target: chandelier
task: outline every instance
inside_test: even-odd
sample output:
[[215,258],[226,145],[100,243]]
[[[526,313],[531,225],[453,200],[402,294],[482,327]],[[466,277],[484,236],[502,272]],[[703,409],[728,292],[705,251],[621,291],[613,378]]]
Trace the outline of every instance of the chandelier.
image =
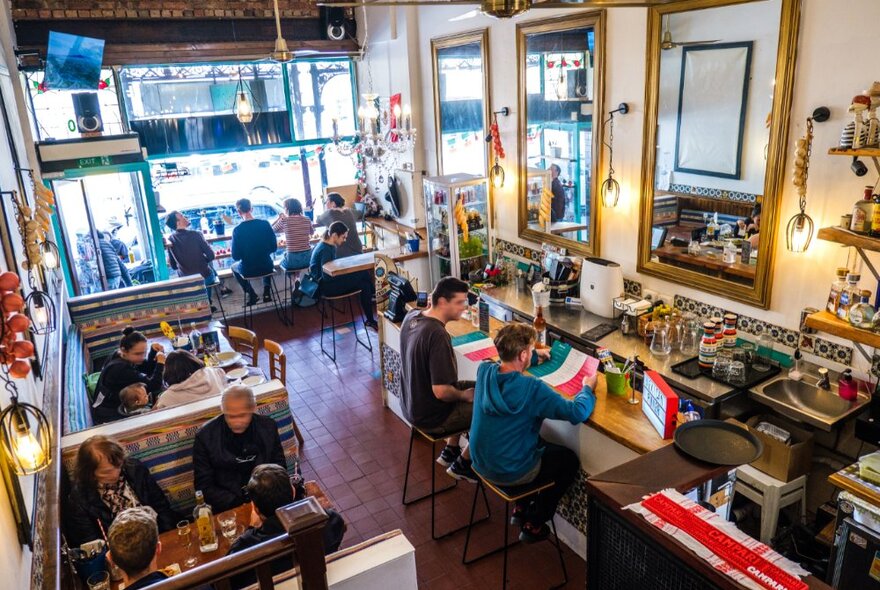
[[338,153],[344,156],[357,158],[359,154],[367,163],[382,166],[387,170],[391,169],[399,156],[413,149],[416,139],[417,131],[412,124],[412,114],[409,104],[402,107],[395,102],[389,109],[381,109],[379,95],[370,93],[363,95],[364,103],[358,110],[358,128],[350,140],[340,137],[338,129],[338,120],[334,117],[332,121],[333,133],[333,143]]

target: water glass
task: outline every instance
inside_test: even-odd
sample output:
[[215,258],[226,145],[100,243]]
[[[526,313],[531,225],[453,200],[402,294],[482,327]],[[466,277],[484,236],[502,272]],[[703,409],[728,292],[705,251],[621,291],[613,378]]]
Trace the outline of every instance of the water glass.
[[743,385],[746,381],[746,367],[743,361],[736,360],[730,362],[728,373],[728,382],[735,385]]
[[713,378],[723,381],[728,380],[730,373],[730,369],[732,361],[730,357],[718,355],[715,360],[713,367],[712,374]]
[[747,369],[753,365],[755,359],[756,353],[756,348],[754,344],[750,342],[743,342],[739,347],[741,351],[743,356],[742,360],[744,363]]
[[223,536],[231,543],[237,532],[237,521],[235,511],[230,511],[229,513],[221,514],[217,519]]
[[771,367],[770,362],[774,348],[774,341],[771,335],[763,332],[759,337],[757,343],[757,351],[754,364],[754,368],[759,371],[768,371]]
[[87,585],[90,590],[110,590],[110,575],[108,571],[101,571],[94,574],[87,579]]
[[186,558],[183,565],[187,568],[193,568],[198,562],[198,558],[193,553],[191,549],[192,545],[192,529],[189,521],[184,520],[177,523],[177,531],[182,545],[186,550]]

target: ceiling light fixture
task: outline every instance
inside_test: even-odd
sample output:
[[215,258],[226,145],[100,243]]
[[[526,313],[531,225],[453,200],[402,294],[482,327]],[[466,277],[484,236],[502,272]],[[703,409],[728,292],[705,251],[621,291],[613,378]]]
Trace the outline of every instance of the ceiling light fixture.
[[289,49],[286,41],[282,35],[281,29],[280,14],[278,4],[278,0],[273,0],[274,4],[274,12],[277,37],[276,35],[275,46],[270,56],[273,61],[284,63],[291,61],[293,58],[293,54]]
[[809,162],[813,137],[813,121],[824,122],[830,117],[830,111],[825,107],[821,107],[814,110],[812,116],[807,118],[805,136],[796,141],[793,181],[799,196],[799,212],[790,219],[786,228],[786,246],[789,251],[795,253],[802,253],[807,250],[812,240],[814,229],[814,223],[811,217],[805,213]]
[[620,194],[620,186],[618,181],[614,178],[613,157],[613,119],[615,112],[624,115],[629,112],[629,107],[627,103],[620,103],[617,109],[610,111],[607,121],[609,128],[608,142],[603,142],[609,151],[609,165],[608,176],[602,184],[600,191],[603,203],[605,207],[615,207],[618,202]]
[[236,90],[236,96],[233,109],[237,118],[242,124],[246,124],[252,122],[254,118],[254,108],[242,79],[239,67],[239,75]]

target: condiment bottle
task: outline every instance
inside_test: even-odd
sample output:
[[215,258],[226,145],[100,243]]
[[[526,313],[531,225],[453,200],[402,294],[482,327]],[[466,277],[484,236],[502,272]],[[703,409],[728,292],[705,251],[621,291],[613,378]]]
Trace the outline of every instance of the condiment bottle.
[[862,234],[869,234],[871,231],[874,212],[874,203],[872,199],[872,187],[868,186],[865,189],[863,198],[855,203],[853,210],[853,215],[850,227],[851,231]]
[[846,287],[846,277],[848,273],[848,269],[844,267],[839,267],[836,272],[837,276],[836,280],[832,283],[829,294],[826,309],[831,313],[836,314],[838,309],[839,299],[842,292]]
[[860,274],[850,272],[847,276],[847,285],[840,294],[837,311],[837,316],[839,319],[846,320],[848,319],[850,307],[856,303],[859,293],[857,286],[860,279]]
[[536,309],[536,315],[533,321],[533,326],[537,333],[537,342],[542,345],[547,345],[546,330],[546,321],[543,316],[543,311],[542,306],[538,305]]
[[874,308],[870,305],[869,301],[871,296],[871,291],[867,290],[860,290],[859,302],[851,306],[849,313],[849,318],[850,324],[857,328],[868,329],[872,329],[872,321],[875,314]]
[[[880,193],[872,195],[873,209],[873,214],[870,235],[873,237],[880,237]],[[866,187],[866,194],[872,189]]]

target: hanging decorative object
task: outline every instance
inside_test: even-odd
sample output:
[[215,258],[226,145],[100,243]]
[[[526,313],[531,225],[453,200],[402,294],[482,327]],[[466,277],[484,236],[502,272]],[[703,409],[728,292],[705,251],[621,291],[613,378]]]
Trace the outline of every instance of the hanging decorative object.
[[38,290],[32,290],[25,299],[25,307],[32,323],[31,329],[32,333],[39,335],[44,335],[52,333],[56,328],[56,311],[55,304],[51,297],[45,292]]
[[246,88],[243,82],[239,68],[235,100],[233,110],[238,120],[243,124],[251,123],[254,118],[254,109],[253,102],[249,96],[250,92]]
[[467,216],[460,196],[454,206],[454,217],[461,231],[463,243],[467,244],[469,240],[469,226],[467,222]]
[[414,148],[418,131],[412,126],[412,113],[409,104],[402,107],[397,103],[390,109],[380,109],[380,95],[369,93],[363,95],[364,103],[358,110],[359,125],[352,139],[344,139],[338,135],[338,118],[332,118],[333,143],[338,153],[344,156],[356,158],[359,152],[368,164],[380,165],[390,174],[398,157]]
[[22,476],[34,474],[49,466],[52,459],[51,436],[51,428],[45,414],[35,406],[20,402],[14,384],[6,377],[6,387],[11,396],[11,404],[0,413],[0,440],[6,458],[16,474]]
[[504,107],[501,111],[493,112],[493,121],[490,127],[490,134],[487,140],[492,142],[494,158],[494,164],[491,168],[489,174],[491,182],[495,188],[502,188],[505,180],[505,172],[499,161],[505,157],[505,153],[502,144],[499,131],[497,115],[500,114],[507,116],[510,112],[508,107]]
[[600,190],[604,207],[615,207],[618,202],[620,194],[620,186],[618,181],[614,178],[613,157],[613,138],[614,114],[617,113],[624,115],[630,111],[627,103],[621,103],[617,109],[609,112],[609,116],[606,121],[609,131],[608,140],[603,143],[608,148],[609,156],[609,165],[608,176],[602,184]]
[[810,216],[805,213],[806,203],[808,171],[813,137],[813,121],[824,122],[830,117],[830,111],[823,106],[814,110],[813,115],[807,118],[805,136],[797,140],[795,148],[794,171],[792,181],[798,192],[798,198],[799,212],[789,220],[786,230],[786,245],[789,252],[800,253],[805,252],[809,246],[813,236],[814,228],[814,223]]
[[[24,197],[15,191],[10,191],[15,209],[15,215],[26,256],[21,263],[23,269],[29,272],[44,264],[43,254],[44,250],[43,244],[47,242],[51,226],[52,207],[54,203],[54,193],[50,190],[38,179],[32,177],[36,205],[33,209],[28,205]],[[52,262],[57,262],[57,257]]]

